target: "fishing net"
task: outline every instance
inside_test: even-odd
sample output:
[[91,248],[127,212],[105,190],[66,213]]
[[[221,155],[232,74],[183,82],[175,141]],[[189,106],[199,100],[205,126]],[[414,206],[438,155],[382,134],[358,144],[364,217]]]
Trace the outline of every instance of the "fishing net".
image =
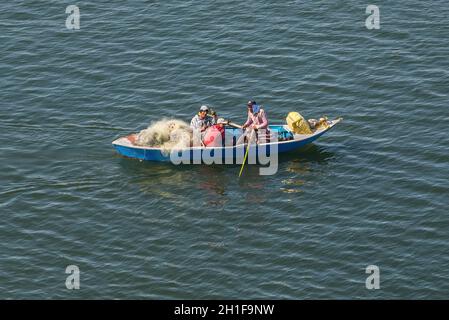
[[140,146],[159,147],[166,151],[168,151],[174,148],[179,148],[190,147],[192,138],[192,130],[186,122],[174,119],[163,119],[153,123],[147,128],[139,132],[136,137],[135,144]]
[[290,112],[287,117],[286,119],[289,127],[295,134],[312,134],[313,132],[311,128],[310,127],[309,123],[302,115],[297,112]]
[[311,134],[316,131],[325,129],[329,127],[329,125],[327,117],[323,117],[318,120],[312,119],[307,120],[300,114],[296,112],[290,112],[286,118],[288,126],[293,133],[298,134]]
[[325,129],[329,127],[328,119],[327,117],[323,117],[318,120],[314,119],[310,119],[308,120],[309,124],[312,129],[312,130],[317,131]]

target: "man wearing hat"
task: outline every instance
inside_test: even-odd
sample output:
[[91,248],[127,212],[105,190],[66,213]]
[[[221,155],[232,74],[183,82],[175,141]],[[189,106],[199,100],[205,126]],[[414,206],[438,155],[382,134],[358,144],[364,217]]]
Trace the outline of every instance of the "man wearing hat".
[[266,114],[264,109],[263,109],[254,101],[249,101],[247,104],[248,113],[248,117],[247,120],[243,126],[244,129],[248,127],[255,130],[264,129],[268,130],[268,122]]
[[200,108],[199,113],[192,118],[191,123],[190,125],[192,129],[197,130],[201,130],[199,131],[203,132],[209,127],[213,125],[213,118],[208,115],[209,109],[209,107],[203,104]]
[[[256,138],[259,143],[269,142],[270,136],[270,132],[268,128],[268,120],[264,109],[263,109],[254,101],[248,101],[247,105],[248,115],[247,121],[245,123],[242,127],[244,129],[249,128],[255,131],[256,135]],[[263,134],[261,136],[258,130],[262,130]]]
[[203,141],[205,146],[208,147],[220,147],[225,146],[225,126],[229,122],[222,118],[219,118],[216,124],[207,129],[205,133]]

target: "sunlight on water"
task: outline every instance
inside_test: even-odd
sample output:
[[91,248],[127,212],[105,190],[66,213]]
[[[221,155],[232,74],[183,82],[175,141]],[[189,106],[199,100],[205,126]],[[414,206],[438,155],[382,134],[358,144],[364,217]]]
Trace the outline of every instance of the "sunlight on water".
[[[2,91],[0,125],[0,210],[3,218],[0,227],[0,298],[234,298],[333,299],[360,298],[447,298],[449,291],[449,249],[447,203],[449,167],[447,128],[444,119],[449,119],[447,87],[449,72],[449,8],[444,1],[410,1],[406,3],[375,2],[381,8],[380,29],[366,29],[365,2],[344,3],[290,1],[283,3],[265,1],[191,2],[78,2],[81,13],[80,29],[67,30],[64,6],[47,5],[42,2],[4,1],[0,6],[2,21],[0,79]],[[133,160],[118,156],[110,143],[115,139],[145,129],[150,122],[171,116],[189,123],[201,104],[210,104],[221,116],[241,125],[246,119],[246,102],[252,98],[265,107],[270,122],[283,124],[289,112],[296,111],[309,118],[344,116],[344,121],[310,146],[280,156],[278,173],[260,177],[258,166],[246,165],[242,177],[238,178],[240,166],[178,166]],[[80,267],[81,290],[66,290],[64,269],[71,264]],[[381,290],[366,290],[366,266],[377,265],[381,271]]]

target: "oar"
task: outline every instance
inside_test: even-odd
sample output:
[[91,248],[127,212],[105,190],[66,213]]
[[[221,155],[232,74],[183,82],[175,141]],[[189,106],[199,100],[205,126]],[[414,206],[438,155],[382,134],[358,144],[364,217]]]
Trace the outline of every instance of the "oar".
[[241,169],[239,174],[239,178],[241,177],[244,167],[248,154],[251,142],[254,134],[255,134],[255,131],[254,128],[249,139],[248,138],[248,142],[246,152],[244,157],[244,161],[243,161]]
[[240,129],[244,128],[242,126],[232,122],[228,120],[228,124],[227,122],[228,125],[236,128]]

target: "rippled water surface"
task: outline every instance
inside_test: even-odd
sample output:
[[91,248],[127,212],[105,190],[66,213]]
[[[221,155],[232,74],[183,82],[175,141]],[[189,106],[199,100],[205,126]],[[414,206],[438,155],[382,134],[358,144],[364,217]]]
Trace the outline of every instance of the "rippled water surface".
[[[0,5],[0,298],[279,298],[283,299],[344,298],[449,298],[448,134],[449,112],[449,4],[445,1],[376,2],[381,12],[381,30],[366,30],[366,2],[298,1],[77,1],[81,14],[81,30],[69,31],[65,26],[67,1],[3,1]],[[282,122],[289,111],[297,111],[308,117],[344,117],[344,121],[310,147],[282,156],[276,176],[259,176],[256,166],[248,166],[239,181],[237,166],[183,166],[141,162],[117,156],[110,144],[114,139],[146,127],[152,120],[173,116],[188,121],[203,102],[211,105],[223,116],[241,123],[245,118],[245,102],[252,97],[264,105],[272,122]],[[373,263],[381,269],[381,289],[372,291],[365,289],[365,268]],[[65,267],[74,263],[81,269],[81,291],[67,291]]]

